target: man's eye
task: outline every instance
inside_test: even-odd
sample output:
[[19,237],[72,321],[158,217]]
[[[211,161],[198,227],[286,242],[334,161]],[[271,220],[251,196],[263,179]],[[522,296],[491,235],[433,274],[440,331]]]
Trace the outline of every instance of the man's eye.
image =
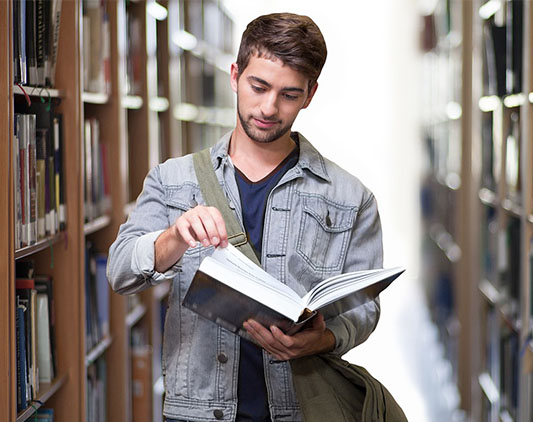
[[284,97],[288,100],[289,100],[293,101],[297,99],[299,97],[292,95],[288,94],[284,94]]
[[259,93],[261,93],[265,91],[265,89],[261,87],[253,85],[251,85],[253,91]]

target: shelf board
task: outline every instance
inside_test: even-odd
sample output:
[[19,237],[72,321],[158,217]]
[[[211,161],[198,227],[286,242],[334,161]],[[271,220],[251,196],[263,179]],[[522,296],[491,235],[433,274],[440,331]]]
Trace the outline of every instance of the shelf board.
[[130,311],[126,317],[126,325],[131,328],[132,327],[138,323],[144,316],[146,314],[147,310],[146,306],[143,304],[139,304],[131,311]]
[[33,254],[46,249],[58,243],[62,240],[62,236],[67,234],[64,232],[60,232],[55,235],[41,240],[32,245],[21,248],[15,251],[15,259],[19,259]]
[[520,107],[521,105],[525,104],[526,100],[527,99],[526,94],[520,93],[516,93],[518,94],[512,94],[507,96],[503,99],[503,103],[505,107],[510,108]]
[[16,95],[25,95],[25,92],[28,96],[43,97],[60,98],[64,97],[63,91],[56,89],[42,87],[26,86],[22,86],[23,89],[16,84],[13,89],[13,93]]
[[478,381],[483,393],[489,401],[493,405],[498,403],[500,399],[500,395],[498,389],[492,379],[488,373],[483,373],[478,376]]
[[501,106],[502,102],[502,100],[497,96],[493,95],[491,96],[487,96],[481,97],[478,103],[478,105],[479,109],[483,112],[492,112],[496,110]]
[[489,280],[485,279],[480,282],[479,287],[480,291],[484,297],[491,305],[495,306],[499,304],[502,296],[496,287],[489,281]]
[[222,127],[234,127],[235,111],[231,108],[209,107],[198,106],[190,103],[178,103],[173,108],[173,115],[176,120],[187,122],[192,122],[196,123]]
[[86,236],[90,234],[94,233],[106,227],[110,224],[112,218],[108,215],[103,215],[89,222],[84,224],[84,232]]
[[107,336],[100,340],[98,344],[88,352],[85,358],[85,366],[87,367],[94,363],[97,359],[101,357],[110,346],[112,342],[112,338],[109,336]]
[[478,11],[479,15],[483,20],[487,20],[491,17],[497,12],[499,11],[502,6],[502,2],[499,0],[490,0],[486,2],[481,6],[480,6]]
[[499,203],[498,197],[496,193],[487,188],[481,188],[478,195],[480,199],[483,204],[495,207],[497,207]]
[[23,422],[30,418],[37,410],[45,404],[47,400],[51,398],[66,382],[67,378],[67,374],[62,376],[57,377],[50,383],[40,383],[38,397],[32,401],[32,405],[26,409],[17,414],[16,422]]
[[149,108],[151,111],[158,112],[165,112],[169,109],[170,105],[168,99],[164,97],[151,97],[149,101]]
[[502,208],[517,217],[521,217],[523,213],[523,207],[520,205],[509,199],[504,199],[502,202]]
[[139,96],[131,95],[127,95],[122,98],[122,102],[121,103],[124,108],[132,110],[137,110],[142,108],[143,104],[143,98]]
[[109,95],[106,93],[84,92],[82,94],[82,100],[84,103],[95,104],[104,104],[108,103],[109,99]]
[[513,312],[509,309],[508,309],[511,305],[509,301],[506,302],[499,305],[498,308],[502,321],[512,330],[517,333],[519,333],[521,329],[521,324],[522,326],[520,319],[516,316],[512,316]]
[[430,229],[429,236],[434,242],[444,253],[451,263],[456,263],[460,260],[461,256],[461,249],[457,243],[453,239],[452,235],[445,230],[441,225],[433,225]]

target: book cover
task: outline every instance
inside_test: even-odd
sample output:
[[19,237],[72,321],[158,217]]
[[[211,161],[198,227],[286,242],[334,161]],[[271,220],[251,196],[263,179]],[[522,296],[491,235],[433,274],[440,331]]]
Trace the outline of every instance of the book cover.
[[278,281],[252,262],[234,247],[230,245],[225,248],[216,248],[212,256],[204,259],[194,277],[183,301],[183,306],[237,334],[247,337],[241,325],[251,317],[265,326],[275,325],[288,334],[296,333],[317,311],[321,312],[326,320],[343,313],[377,297],[381,291],[403,272],[404,268],[383,269],[353,272],[330,277],[316,285],[302,298],[288,286]]

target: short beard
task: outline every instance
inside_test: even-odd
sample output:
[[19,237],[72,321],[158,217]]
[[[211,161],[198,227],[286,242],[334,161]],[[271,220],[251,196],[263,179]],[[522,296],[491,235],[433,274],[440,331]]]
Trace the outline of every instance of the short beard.
[[248,122],[244,118],[240,110],[238,102],[237,104],[237,108],[239,119],[244,130],[247,136],[254,141],[258,143],[270,143],[275,141],[282,137],[286,133],[291,129],[292,121],[289,125],[282,126],[278,129],[273,131],[262,131],[258,129],[254,130]]

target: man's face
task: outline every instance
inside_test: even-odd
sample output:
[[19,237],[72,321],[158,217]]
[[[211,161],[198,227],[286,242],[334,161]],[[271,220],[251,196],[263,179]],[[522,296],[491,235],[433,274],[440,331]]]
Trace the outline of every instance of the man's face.
[[285,65],[279,60],[274,60],[252,56],[243,73],[239,77],[236,63],[231,66],[231,82],[233,90],[237,93],[237,109],[239,119],[238,123],[249,138],[256,142],[263,143],[273,142],[289,132],[300,110],[308,106],[316,90],[317,84],[309,92],[307,77]]

